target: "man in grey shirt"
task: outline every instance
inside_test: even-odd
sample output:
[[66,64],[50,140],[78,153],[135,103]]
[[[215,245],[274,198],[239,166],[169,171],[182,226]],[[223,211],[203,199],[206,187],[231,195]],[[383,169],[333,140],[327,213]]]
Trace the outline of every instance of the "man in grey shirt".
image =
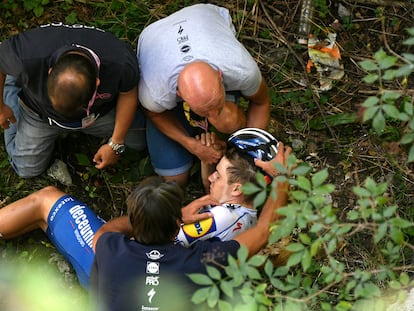
[[[193,155],[207,163],[214,164],[222,157],[222,150],[219,143],[208,146],[202,144],[193,136],[202,132],[217,131],[226,135],[246,126],[265,129],[268,123],[270,108],[270,98],[266,83],[255,61],[243,45],[237,40],[229,12],[226,8],[208,4],[197,4],[183,9],[146,27],[141,34],[138,42],[137,53],[140,69],[139,98],[150,119],[147,126],[147,141],[152,163],[156,173],[167,179],[173,179],[184,185],[187,180],[192,163]],[[249,101],[247,116],[238,102],[238,93]]]

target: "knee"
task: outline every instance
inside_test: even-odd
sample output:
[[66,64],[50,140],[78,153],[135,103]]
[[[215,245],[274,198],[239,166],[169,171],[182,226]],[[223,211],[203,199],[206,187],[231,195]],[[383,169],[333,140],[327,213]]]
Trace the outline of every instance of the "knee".
[[40,203],[44,201],[44,200],[52,197],[61,192],[57,187],[53,186],[47,186],[31,194],[30,195],[31,199],[36,203]]
[[42,174],[46,169],[46,167],[38,167],[34,166],[30,167],[26,165],[21,165],[15,162],[12,157],[11,162],[11,164],[14,170],[19,177],[24,178],[31,178],[36,177]]

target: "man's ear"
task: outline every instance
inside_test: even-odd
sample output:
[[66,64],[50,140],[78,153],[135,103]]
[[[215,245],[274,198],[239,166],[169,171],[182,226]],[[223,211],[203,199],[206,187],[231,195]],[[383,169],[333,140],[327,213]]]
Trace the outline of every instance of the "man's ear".
[[48,75],[50,75],[50,74],[53,69],[53,67],[50,67],[48,70]]
[[242,184],[240,183],[234,183],[232,186],[232,193],[231,191],[232,196],[241,196],[243,194],[242,189]]

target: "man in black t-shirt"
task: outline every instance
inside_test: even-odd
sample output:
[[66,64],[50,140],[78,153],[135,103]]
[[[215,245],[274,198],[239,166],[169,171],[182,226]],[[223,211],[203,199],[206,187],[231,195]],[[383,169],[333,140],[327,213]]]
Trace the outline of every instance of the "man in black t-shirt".
[[49,24],[24,32],[12,37],[0,44],[0,125],[4,130],[6,148],[14,170],[22,177],[33,177],[41,174],[48,167],[56,138],[64,131],[77,130],[99,137],[109,138],[108,143],[100,147],[93,159],[97,168],[101,169],[116,162],[125,149],[125,145],[137,150],[142,150],[146,147],[145,132],[145,116],[138,107],[137,87],[139,76],[138,66],[135,54],[131,47],[111,34],[95,28],[77,25]]

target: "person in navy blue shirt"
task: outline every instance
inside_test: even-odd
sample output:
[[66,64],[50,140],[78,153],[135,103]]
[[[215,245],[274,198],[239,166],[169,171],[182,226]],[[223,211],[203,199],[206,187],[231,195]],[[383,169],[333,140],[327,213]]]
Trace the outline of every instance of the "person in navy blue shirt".
[[[84,204],[54,187],[47,187],[7,206],[0,210],[0,237],[9,238],[37,228],[43,229],[57,248],[75,267],[81,284],[90,287],[93,298],[101,310],[167,310],[188,309],[195,286],[187,276],[192,273],[206,273],[206,265],[227,265],[228,255],[236,256],[237,252],[241,245],[246,246],[250,257],[266,245],[269,235],[269,225],[279,217],[275,210],[286,204],[288,183],[275,183],[277,198],[269,196],[261,212],[256,225],[228,241],[199,241],[187,248],[173,242],[182,223],[188,223],[188,219],[194,222],[194,217],[205,218],[204,214],[197,214],[198,206],[182,215],[182,205],[184,196],[182,188],[175,182],[163,181],[161,177],[150,177],[141,182],[127,198],[127,216],[116,218],[106,223]],[[277,162],[285,165],[291,149],[279,141],[277,154],[272,161],[256,161],[256,165],[267,171],[274,170],[273,163]]]
[[108,143],[102,145],[96,152],[93,159],[97,168],[101,169],[116,162],[125,149],[125,145],[136,150],[144,150],[146,146],[146,119],[142,111],[138,107],[138,90],[139,72],[137,59],[131,46],[108,32],[92,27],[58,23],[39,26],[11,37],[0,44],[0,127],[4,129],[5,146],[13,168],[20,177],[28,178],[38,176],[46,170],[52,159],[55,141],[62,133],[70,131],[80,131],[86,134],[106,139]]

